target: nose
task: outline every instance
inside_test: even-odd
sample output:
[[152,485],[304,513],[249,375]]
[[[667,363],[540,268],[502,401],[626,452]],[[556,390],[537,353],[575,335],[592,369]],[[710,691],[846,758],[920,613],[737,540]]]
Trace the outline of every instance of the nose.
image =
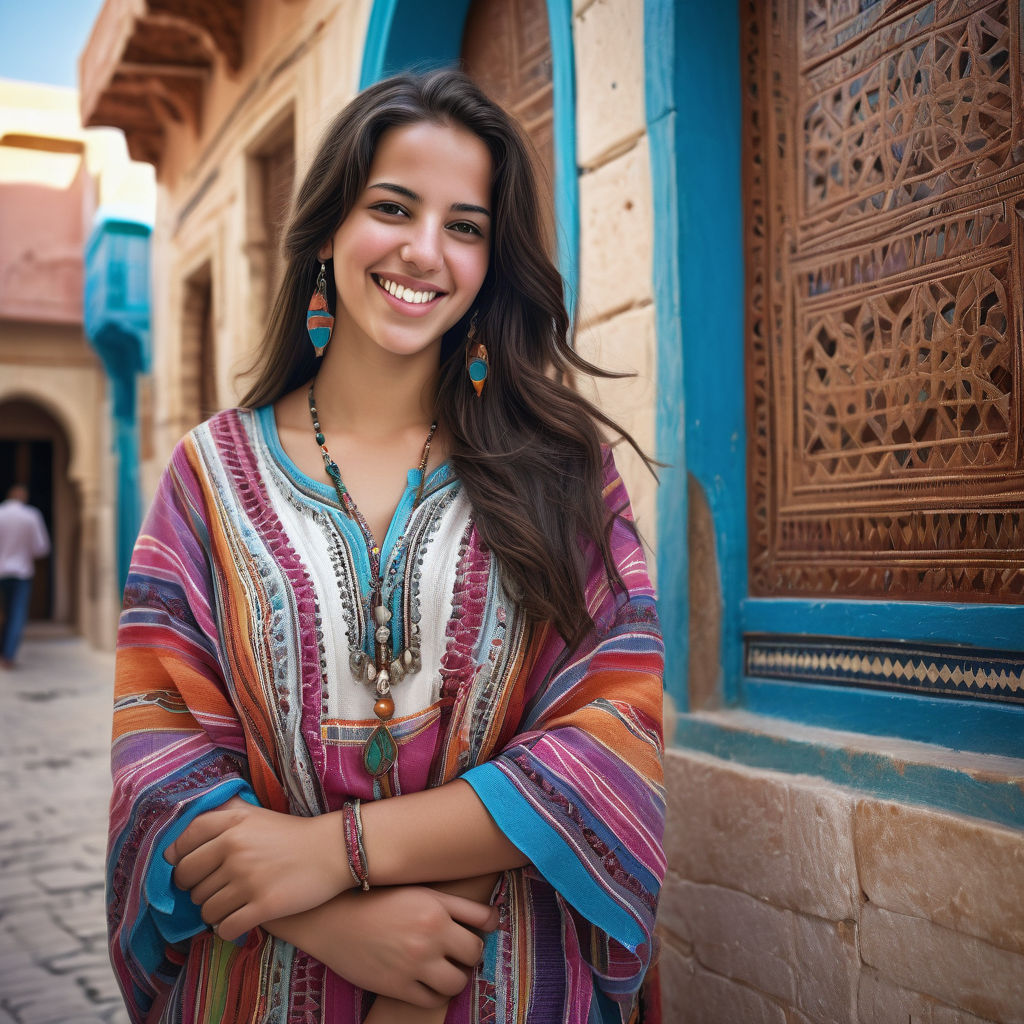
[[442,261],[441,236],[442,226],[430,222],[428,218],[424,218],[418,223],[410,226],[408,235],[401,247],[399,253],[403,261],[411,265],[421,272],[438,270]]

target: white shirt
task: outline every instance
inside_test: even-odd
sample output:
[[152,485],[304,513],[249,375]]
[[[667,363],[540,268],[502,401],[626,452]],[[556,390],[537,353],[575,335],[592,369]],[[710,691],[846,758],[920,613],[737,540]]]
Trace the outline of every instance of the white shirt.
[[34,574],[34,560],[49,553],[50,542],[42,515],[36,508],[14,499],[8,499],[0,503],[0,577],[32,578]]

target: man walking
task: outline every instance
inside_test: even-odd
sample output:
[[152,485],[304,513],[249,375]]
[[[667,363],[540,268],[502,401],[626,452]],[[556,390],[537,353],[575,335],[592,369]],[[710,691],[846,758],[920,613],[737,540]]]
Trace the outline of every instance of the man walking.
[[49,554],[50,542],[42,515],[37,509],[27,504],[29,495],[25,485],[16,484],[9,489],[6,500],[0,503],[0,595],[4,608],[3,630],[0,636],[0,666],[6,669],[13,669],[16,654],[27,619],[35,567],[34,560]]

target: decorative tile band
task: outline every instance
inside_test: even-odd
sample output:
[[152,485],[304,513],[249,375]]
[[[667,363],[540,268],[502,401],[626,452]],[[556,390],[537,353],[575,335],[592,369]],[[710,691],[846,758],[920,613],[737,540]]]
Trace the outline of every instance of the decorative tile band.
[[951,645],[853,640],[842,638],[747,634],[744,639],[746,675],[750,677],[843,686],[910,691],[924,695],[994,701],[1024,705],[1024,653],[988,650]]

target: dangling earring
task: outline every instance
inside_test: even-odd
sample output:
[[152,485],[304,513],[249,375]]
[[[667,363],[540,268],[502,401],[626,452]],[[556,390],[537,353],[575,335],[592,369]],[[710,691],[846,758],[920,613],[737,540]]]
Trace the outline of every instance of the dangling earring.
[[478,311],[474,311],[467,336],[466,363],[468,375],[478,397],[480,397],[489,373],[489,361],[486,347],[481,343],[475,340],[477,336],[477,323]]
[[325,348],[330,340],[336,318],[329,311],[326,292],[326,270],[325,263],[321,262],[320,269],[316,284],[316,289],[311,298],[307,312],[306,326],[317,357],[322,356]]

